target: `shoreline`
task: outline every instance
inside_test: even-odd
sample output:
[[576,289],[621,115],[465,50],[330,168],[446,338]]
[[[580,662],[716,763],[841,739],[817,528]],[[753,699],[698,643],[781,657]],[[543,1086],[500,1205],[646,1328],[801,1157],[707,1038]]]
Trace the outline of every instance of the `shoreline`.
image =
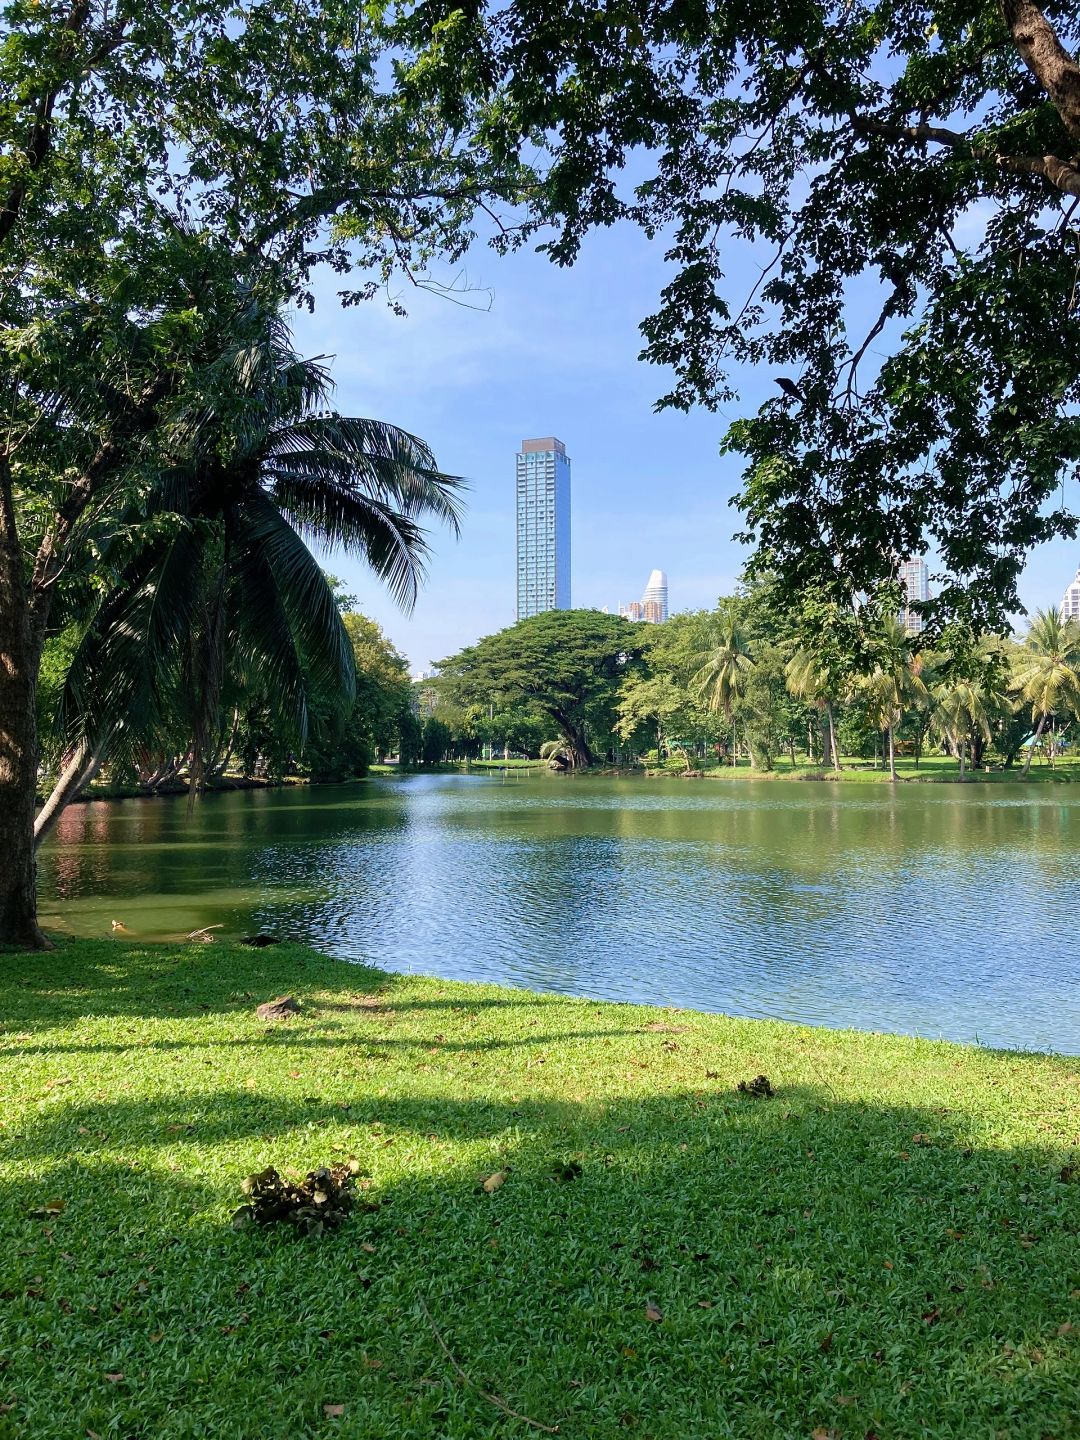
[[[796,1031],[845,1037],[850,1041],[893,1041],[902,1045],[949,1046],[977,1055],[1060,1061],[1080,1067],[1080,1042],[1075,1051],[1062,1051],[1019,1045],[988,1045],[978,1041],[889,1029],[864,1029],[857,1026],[793,1019],[782,1016],[747,1015],[724,1010],[708,1010],[662,1002],[615,999],[560,990],[535,990],[506,981],[455,979],[412,971],[384,970],[361,961],[330,954],[304,942],[282,940],[265,949],[244,945],[240,939],[213,935],[207,940],[173,936],[141,936],[128,933],[98,939],[52,928],[46,934],[58,949],[104,946],[121,954],[148,949],[158,956],[169,950],[213,958],[222,952],[263,958],[299,952],[303,968],[322,964],[342,980],[351,975],[376,975],[384,981],[459,988],[466,992],[497,992],[533,1002],[634,1010],[693,1018],[700,1021],[742,1026],[783,1027]],[[15,955],[55,954],[51,952],[22,952],[0,949],[0,962]],[[5,1029],[0,1018],[0,1042]]]
[[553,771],[543,762],[524,762],[508,766],[498,762],[457,762],[421,771],[403,771],[402,774],[472,772],[511,774],[542,771],[556,778],[606,778],[693,781],[770,781],[847,784],[1030,784],[1070,784],[1080,780],[1080,766],[1067,765],[1031,771],[1025,779],[1018,769],[967,772],[963,777],[951,769],[934,770],[932,761],[927,769],[899,769],[896,782],[892,782],[888,772],[870,762],[851,761],[838,772],[813,766],[792,767],[785,760],[784,767],[768,771],[755,770],[743,765],[737,767],[721,766],[687,772],[679,770],[648,770],[643,767],[616,767],[597,765],[588,770]]
[[[875,786],[946,785],[1019,785],[1024,786],[1069,785],[1080,781],[1080,765],[1074,777],[1071,765],[1031,772],[1025,779],[1018,770],[979,771],[966,774],[902,771],[893,783],[887,772],[868,764],[847,766],[839,773],[807,767],[759,771],[744,767],[715,767],[704,771],[648,770],[641,767],[595,766],[588,770],[553,771],[544,761],[510,763],[464,761],[404,769],[389,765],[374,765],[367,775],[335,780],[318,780],[293,776],[272,780],[242,777],[208,787],[205,796],[303,787],[338,788],[371,780],[400,779],[426,775],[453,775],[543,776],[555,780],[617,779],[650,782],[795,783]],[[152,790],[142,786],[98,785],[67,803],[76,805],[125,800],[151,800],[189,796],[188,786],[172,781]],[[38,805],[46,798],[39,793]]]

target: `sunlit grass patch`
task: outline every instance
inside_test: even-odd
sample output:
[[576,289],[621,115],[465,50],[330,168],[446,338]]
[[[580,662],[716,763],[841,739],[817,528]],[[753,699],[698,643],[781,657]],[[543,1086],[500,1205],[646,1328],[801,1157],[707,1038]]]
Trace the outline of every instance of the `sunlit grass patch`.
[[[74,941],[51,955],[0,959],[0,1405],[0,1435],[291,1438],[302,1435],[460,1437],[537,1433],[522,1416],[567,1437],[774,1437],[1071,1436],[1080,1410],[1080,1173],[1080,1062],[376,974],[287,945],[257,952],[220,944],[171,948]],[[301,1172],[352,1157],[359,1161],[361,1206],[335,1235],[307,1240],[288,1229],[232,1229],[243,1176],[271,1165]],[[296,1019],[267,1025],[254,1016],[257,1003],[288,991],[302,1002]],[[736,1084],[765,1073],[778,1093],[771,1099],[737,1094]]]

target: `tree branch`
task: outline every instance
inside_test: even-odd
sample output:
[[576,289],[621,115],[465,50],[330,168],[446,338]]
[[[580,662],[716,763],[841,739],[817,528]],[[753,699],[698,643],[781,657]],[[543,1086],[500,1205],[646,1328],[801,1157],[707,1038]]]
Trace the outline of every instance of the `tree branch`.
[[[49,87],[38,100],[25,149],[26,173],[12,185],[0,208],[0,245],[4,242],[17,220],[28,190],[28,180],[42,165],[50,149],[53,134],[52,115],[63,84],[62,80]],[[70,48],[75,38],[85,26],[89,12],[89,0],[73,0],[73,4],[61,28],[59,43],[63,48]]]
[[1008,155],[961,132],[930,125],[902,125],[884,122],[861,116],[852,116],[852,126],[857,134],[871,135],[915,145],[933,142],[950,148],[965,149],[975,158],[990,162],[1004,173],[1038,175],[1061,192],[1080,197],[1080,167],[1055,155],[1025,156]]
[[1062,45],[1055,30],[1033,0],[1000,0],[1003,17],[1023,62],[1046,91],[1070,136],[1080,141],[1080,68]]

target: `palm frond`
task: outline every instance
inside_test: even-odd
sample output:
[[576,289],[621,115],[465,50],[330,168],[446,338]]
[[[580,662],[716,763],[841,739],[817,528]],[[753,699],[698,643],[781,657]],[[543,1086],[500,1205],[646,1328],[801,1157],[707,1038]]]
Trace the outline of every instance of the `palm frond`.
[[229,516],[230,566],[237,595],[232,607],[238,651],[237,659],[268,681],[282,707],[289,711],[301,743],[306,735],[315,696],[337,707],[350,703],[355,692],[355,669],[351,645],[325,576],[301,538],[262,491],[246,494]]
[[439,472],[430,448],[422,440],[395,426],[380,421],[331,415],[313,416],[277,431],[264,462],[268,479],[280,469],[290,473],[316,465],[323,456],[330,474],[347,476],[353,490],[388,500],[410,519],[429,517],[448,526],[455,536],[459,534],[463,508],[461,493],[465,485],[463,478]]
[[146,736],[177,710],[178,661],[189,636],[198,599],[203,538],[190,523],[178,522],[175,534],[147,547],[128,567],[86,631],[70,665],[60,701],[60,720],[70,739],[84,738],[95,748],[120,728]]
[[424,530],[384,500],[366,495],[352,495],[347,491],[304,476],[280,476],[271,500],[307,539],[330,548],[338,546],[361,555],[406,611],[415,604],[429,549]]

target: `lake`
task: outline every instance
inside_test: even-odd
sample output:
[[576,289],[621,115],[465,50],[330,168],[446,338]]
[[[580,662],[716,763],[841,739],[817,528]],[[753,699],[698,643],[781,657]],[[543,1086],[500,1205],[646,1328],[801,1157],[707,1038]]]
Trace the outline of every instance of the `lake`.
[[81,935],[106,936],[115,918],[138,936],[155,940],[218,924],[222,938],[262,929],[382,968],[513,984],[541,990],[1080,1054],[1080,849],[1080,786],[843,786],[821,783],[612,779],[511,774],[442,775],[211,795],[190,816],[182,797],[71,806],[40,859],[43,923]]

